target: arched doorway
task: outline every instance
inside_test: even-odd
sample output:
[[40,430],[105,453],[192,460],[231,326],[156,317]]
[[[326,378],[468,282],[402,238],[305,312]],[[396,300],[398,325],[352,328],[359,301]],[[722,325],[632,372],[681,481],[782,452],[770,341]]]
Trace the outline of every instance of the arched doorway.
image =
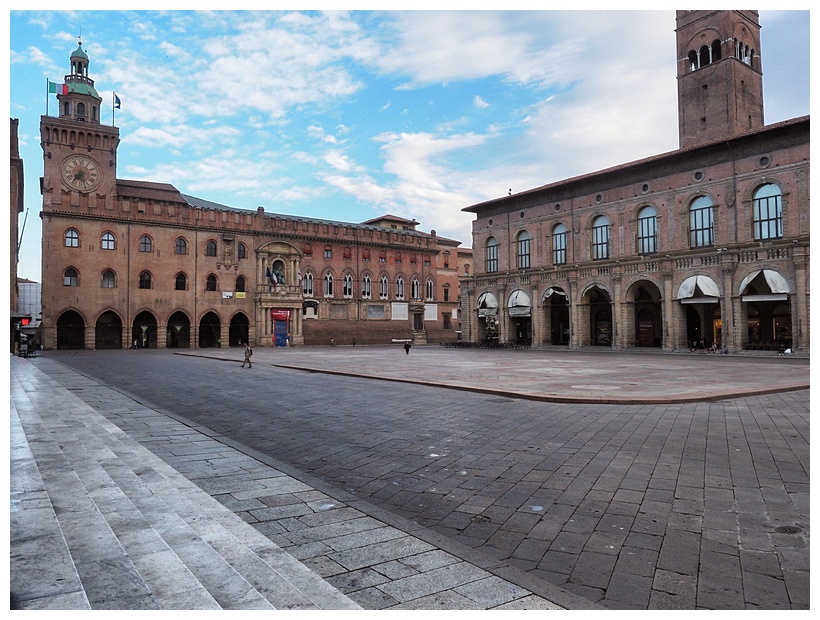
[[497,317],[498,313],[498,301],[494,294],[487,292],[483,292],[478,298],[476,304],[476,309],[478,317],[475,343],[498,343],[499,334]]
[[199,348],[216,347],[221,346],[221,323],[219,317],[213,312],[207,312],[200,321],[199,328]]
[[546,320],[546,329],[549,330],[549,338],[548,342],[553,345],[561,345],[565,346],[569,345],[570,339],[570,311],[568,297],[565,291],[559,287],[551,287],[545,292],[543,300],[544,312]]
[[85,327],[84,321],[81,315],[73,310],[67,310],[57,319],[57,349],[84,349]]
[[101,314],[97,320],[95,328],[95,349],[122,349],[122,322],[119,316],[114,312],[110,310]]
[[646,347],[661,347],[663,334],[662,325],[662,311],[660,290],[652,281],[642,281],[634,284],[629,290],[627,296],[627,301],[632,303],[633,311],[633,323],[625,325],[626,335],[625,341],[627,346]]
[[611,299],[608,293],[603,289],[597,286],[593,286],[585,295],[585,299],[589,314],[589,344],[593,346],[612,346],[613,340],[613,331]]
[[687,341],[690,349],[703,349],[717,346],[716,339],[716,329],[721,326],[720,303],[720,291],[716,283],[709,276],[699,275],[688,277],[680,286],[678,292],[678,299],[686,308]]
[[157,348],[157,320],[151,312],[147,311],[143,311],[136,315],[132,324],[132,333],[133,339],[137,340],[139,348]]
[[507,342],[522,345],[529,345],[532,341],[532,303],[529,295],[525,292],[521,290],[515,290],[510,296],[508,302],[509,329]]
[[760,270],[750,273],[741,283],[739,291],[747,325],[747,335],[743,348],[753,350],[782,350],[792,347],[792,321],[789,297],[790,286],[783,276],[771,270]]
[[168,320],[166,331],[166,348],[190,348],[190,321],[188,316],[182,311],[176,311]]
[[229,346],[239,346],[249,341],[249,319],[243,312],[239,312],[231,318],[229,326]]

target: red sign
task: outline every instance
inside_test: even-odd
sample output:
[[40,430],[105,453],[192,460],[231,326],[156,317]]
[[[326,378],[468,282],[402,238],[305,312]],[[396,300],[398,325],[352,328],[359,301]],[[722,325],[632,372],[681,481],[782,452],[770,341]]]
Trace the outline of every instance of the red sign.
[[30,319],[28,318],[22,318],[21,321],[21,325],[24,326],[28,326],[30,322]]
[[285,310],[271,309],[271,321],[288,321],[290,317],[290,310]]

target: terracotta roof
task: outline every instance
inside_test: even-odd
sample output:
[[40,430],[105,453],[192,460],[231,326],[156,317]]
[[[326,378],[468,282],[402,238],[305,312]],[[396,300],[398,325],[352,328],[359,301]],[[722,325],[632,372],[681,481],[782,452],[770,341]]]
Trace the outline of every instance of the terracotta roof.
[[117,183],[117,195],[123,198],[132,198],[172,203],[187,204],[182,195],[175,187],[169,184],[143,181],[123,180],[118,178]]

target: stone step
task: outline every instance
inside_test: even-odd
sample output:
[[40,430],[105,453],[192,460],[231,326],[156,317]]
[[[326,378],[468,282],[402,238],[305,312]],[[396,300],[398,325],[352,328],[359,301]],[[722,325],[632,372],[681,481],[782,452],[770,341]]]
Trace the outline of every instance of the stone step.
[[[73,605],[60,608],[185,609],[358,609],[357,605],[121,431],[93,409],[48,378],[37,377],[38,390],[26,390],[26,380],[13,372],[11,387],[17,415],[27,441],[18,438],[16,471],[29,471],[27,486],[37,490],[37,478],[31,471],[33,461],[44,465],[38,471],[41,482],[36,507],[47,514],[49,506],[54,519],[42,519],[49,535],[39,541],[57,546],[61,538],[75,572],[66,564],[54,590],[65,596],[74,596]],[[15,578],[15,569],[25,563],[12,546],[12,592],[21,608],[54,608],[42,598],[48,594],[25,591],[25,578]],[[24,372],[40,372],[28,364]],[[28,542],[29,550],[38,543],[33,539]],[[74,585],[57,588],[58,583]]]

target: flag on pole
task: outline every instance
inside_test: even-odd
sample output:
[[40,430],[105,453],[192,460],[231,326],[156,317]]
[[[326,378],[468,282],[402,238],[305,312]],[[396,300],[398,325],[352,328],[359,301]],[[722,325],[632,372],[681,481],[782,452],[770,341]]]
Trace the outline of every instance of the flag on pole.
[[270,284],[274,285],[275,287],[277,284],[277,282],[270,269],[270,267],[267,267],[266,274],[266,276],[269,280]]
[[62,84],[54,83],[48,80],[48,93],[60,94],[64,95],[69,93],[68,84]]
[[119,97],[118,97],[115,92],[113,95],[114,99],[114,108],[117,109],[121,109],[121,101]]

